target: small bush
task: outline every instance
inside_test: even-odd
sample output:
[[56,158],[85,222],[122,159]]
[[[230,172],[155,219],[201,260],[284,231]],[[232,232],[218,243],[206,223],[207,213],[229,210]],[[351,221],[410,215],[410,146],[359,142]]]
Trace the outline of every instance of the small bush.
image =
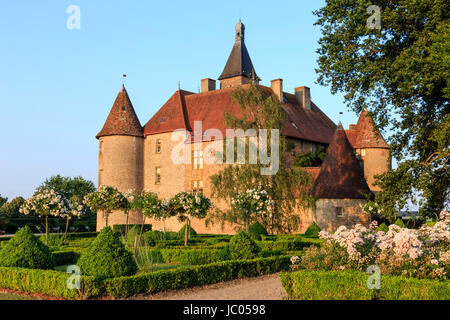
[[388,225],[387,227],[386,223],[383,223],[379,225],[377,229],[377,231],[379,231],[388,232],[389,230]]
[[395,224],[401,228],[405,228],[406,227],[401,218],[398,218],[395,222]]
[[[184,239],[186,231],[185,232],[186,226],[187,225],[183,225],[183,226],[179,231],[178,233],[179,239]],[[196,231],[192,228],[192,226],[191,225],[189,229],[190,231],[190,238],[191,238],[197,235]]]
[[232,237],[229,244],[229,248],[232,258],[236,260],[241,259],[253,259],[258,256],[261,249],[255,242],[255,241],[251,239],[249,235],[243,231],[240,231],[239,233]]
[[256,240],[261,240],[262,235],[263,236],[267,236],[268,234],[266,229],[263,225],[258,222],[256,222],[250,226],[249,231],[251,237]]
[[10,239],[4,247],[0,251],[0,266],[9,267],[16,267],[34,269],[52,269],[54,266],[54,262],[49,248],[35,237],[29,227],[25,226],[18,231],[14,237]]
[[310,225],[306,231],[304,235],[308,237],[318,237],[321,230],[319,226],[313,221]]
[[100,278],[105,278],[134,275],[138,269],[136,263],[131,253],[127,251],[120,239],[118,234],[112,231],[109,227],[105,227],[99,234],[79,260],[78,264],[83,274],[93,276]]

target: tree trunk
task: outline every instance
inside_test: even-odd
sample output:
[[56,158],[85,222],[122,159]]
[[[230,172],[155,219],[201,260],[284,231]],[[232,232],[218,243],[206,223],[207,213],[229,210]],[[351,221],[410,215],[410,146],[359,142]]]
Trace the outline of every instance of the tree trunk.
[[46,232],[45,236],[46,240],[46,245],[48,245],[48,215],[46,215],[46,230],[45,234]]
[[185,226],[185,241],[184,245],[187,246],[188,244],[188,221],[187,219]]
[[190,240],[191,231],[190,233],[191,229],[191,220],[188,220],[188,243],[191,239]]
[[66,244],[67,235],[69,223],[69,219],[71,218],[67,217],[65,230],[64,239],[64,244]]
[[128,223],[129,215],[130,214],[126,213],[126,223],[125,236],[126,238],[128,231]]

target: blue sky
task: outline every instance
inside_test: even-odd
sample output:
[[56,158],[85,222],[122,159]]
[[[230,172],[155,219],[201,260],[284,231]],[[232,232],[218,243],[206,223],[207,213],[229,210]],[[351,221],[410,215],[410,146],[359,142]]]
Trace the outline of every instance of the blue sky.
[[[315,18],[311,12],[323,6],[324,1],[153,1],[30,1],[1,1],[0,8],[0,94],[1,98],[0,109],[0,194],[12,198],[19,195],[29,197],[40,183],[52,175],[76,176],[80,175],[97,183],[98,142],[95,137],[102,127],[122,83],[122,74],[127,73],[126,87],[141,123],[145,124],[175,91],[179,80],[182,89],[197,92],[201,78],[218,78],[225,64],[234,42],[234,27],[240,17],[246,26],[246,44],[256,70],[262,80],[261,84],[269,86],[272,79],[283,78],[285,91],[293,92],[295,87],[305,85],[310,87],[312,100],[335,122],[340,119],[345,127],[357,121],[357,115],[347,110],[340,95],[331,95],[329,88],[315,84],[316,51],[321,30],[314,26]],[[78,5],[81,10],[81,29],[69,30],[66,26],[66,21],[70,15],[65,12],[69,5]]]

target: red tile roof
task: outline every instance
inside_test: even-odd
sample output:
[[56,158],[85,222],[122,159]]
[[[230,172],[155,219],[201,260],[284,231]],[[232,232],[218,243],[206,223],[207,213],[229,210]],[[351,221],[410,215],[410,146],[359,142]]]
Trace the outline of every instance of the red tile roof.
[[311,191],[312,195],[317,198],[338,199],[348,198],[353,199],[365,198],[364,195],[371,194],[371,192],[364,177],[364,173],[357,160],[354,154],[353,149],[349,142],[341,124],[340,123],[328,148],[327,152]]
[[103,136],[116,135],[143,136],[143,129],[136,114],[128,95],[126,90],[123,85],[121,90],[117,96],[105,123],[101,131],[96,136],[97,139]]
[[[226,128],[224,121],[224,117],[225,111],[238,117],[241,115],[239,104],[232,102],[231,96],[235,88],[224,89],[195,94],[185,91],[177,91],[147,123],[144,127],[144,135],[148,135],[165,132],[170,132],[182,128],[192,132],[194,121],[202,121],[202,128],[203,132],[208,129],[215,128],[220,130],[224,137]],[[330,142],[336,126],[316,105],[312,104],[311,110],[306,110],[300,106],[294,95],[284,93],[285,101],[282,105],[288,117],[286,124],[281,132],[286,136],[327,144]],[[258,85],[265,95],[272,95],[273,91],[268,87]],[[250,85],[243,85],[244,89]]]
[[360,116],[356,125],[354,129],[346,130],[347,137],[353,148],[384,148],[389,149],[389,145],[385,141],[380,133],[374,126],[371,119],[369,114],[367,111],[363,111]]

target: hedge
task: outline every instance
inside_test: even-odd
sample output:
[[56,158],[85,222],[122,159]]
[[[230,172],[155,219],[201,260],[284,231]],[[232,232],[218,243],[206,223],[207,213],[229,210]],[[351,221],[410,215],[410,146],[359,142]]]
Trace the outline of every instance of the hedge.
[[[120,234],[120,235],[124,235],[126,230],[130,231],[133,227],[136,227],[140,231],[142,227],[142,224],[128,224],[128,226],[125,224],[115,224],[114,226],[113,224],[112,230]],[[143,227],[143,232],[149,231],[152,230],[152,224],[144,224]]]
[[370,275],[362,272],[353,271],[299,271],[291,273],[281,273],[281,281],[290,299],[321,300],[425,300],[450,300],[450,280],[445,280],[419,279],[385,275],[381,275],[381,288],[378,290],[371,290],[367,288],[367,280]]
[[207,265],[188,267],[184,267],[173,270],[166,270],[132,276],[108,279],[104,281],[106,295],[119,298],[123,298],[142,293],[147,293],[149,294],[161,291],[170,290],[182,289],[190,287],[216,283],[246,277],[251,277],[279,272],[279,271],[288,270],[290,265],[290,257],[286,256],[280,257],[260,258],[249,260],[240,260],[228,261]]
[[58,266],[71,264],[75,264],[80,257],[81,255],[80,253],[72,251],[56,251],[52,253],[55,266]]
[[81,281],[82,290],[73,289],[73,290],[67,288],[67,280],[72,275],[60,271],[32,269],[5,267],[0,267],[0,288],[15,290],[25,292],[44,294],[56,297],[60,297],[70,299],[84,299],[95,296],[99,296],[104,293],[103,286],[101,282],[92,277],[82,276]]
[[222,260],[221,251],[223,250],[217,249],[195,249],[189,250],[167,249],[160,249],[162,260],[166,263],[177,263],[185,265],[200,265],[213,263],[218,262]]
[[272,241],[257,241],[257,243],[261,248],[263,250],[273,250],[290,251],[294,251],[301,250],[306,247],[313,245],[319,246],[322,241],[323,240],[311,238],[306,239],[305,237],[301,239],[284,240]]

